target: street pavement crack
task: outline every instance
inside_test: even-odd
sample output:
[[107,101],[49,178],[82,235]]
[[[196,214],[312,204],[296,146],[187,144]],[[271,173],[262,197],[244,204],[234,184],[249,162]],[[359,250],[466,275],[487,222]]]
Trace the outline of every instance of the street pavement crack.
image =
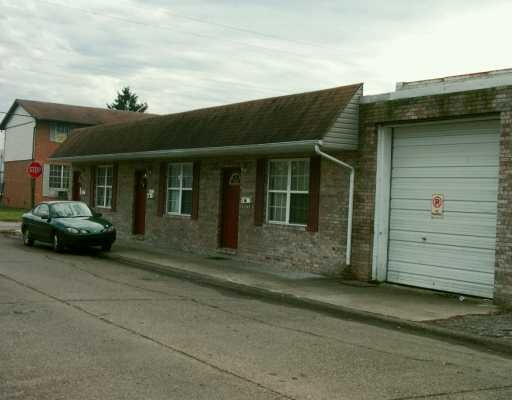
[[2,273],[0,273],[0,277],[4,278],[19,285],[49,298],[57,302],[61,303],[102,322],[127,332],[140,338],[145,340],[190,359],[207,366],[217,371],[234,377],[256,386],[281,398],[291,400],[297,400],[295,398],[266,386],[256,381],[219,366],[183,350],[158,340],[135,330],[116,323],[104,317],[93,313],[71,302],[64,300],[16,279]]
[[429,395],[416,395],[404,397],[395,397],[387,400],[413,400],[430,399],[434,399],[443,396],[447,396],[463,394],[476,393],[493,391],[500,390],[512,389],[512,385],[506,385],[504,386],[490,387],[477,389],[454,391],[444,392],[428,394]]

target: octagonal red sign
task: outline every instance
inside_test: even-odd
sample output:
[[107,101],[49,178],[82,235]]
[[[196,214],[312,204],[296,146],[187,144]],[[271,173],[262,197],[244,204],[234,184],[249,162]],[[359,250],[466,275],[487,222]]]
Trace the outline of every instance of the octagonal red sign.
[[34,161],[35,162],[31,162],[27,168],[27,173],[33,178],[37,178],[42,175],[43,169],[42,165],[38,162]]

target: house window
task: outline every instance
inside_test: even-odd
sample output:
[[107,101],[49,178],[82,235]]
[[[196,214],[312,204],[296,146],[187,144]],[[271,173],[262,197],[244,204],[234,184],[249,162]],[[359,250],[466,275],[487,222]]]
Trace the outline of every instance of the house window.
[[69,189],[70,173],[70,167],[66,165],[50,164],[49,177],[49,189]]
[[111,208],[112,200],[112,193],[113,171],[113,166],[100,166],[96,168],[96,175],[95,198],[95,205],[98,207],[107,208]]
[[192,211],[192,194],[193,172],[193,163],[172,163],[168,165],[167,186],[167,213],[181,215],[191,215]]
[[50,124],[50,141],[58,143],[61,143],[65,141],[74,127],[73,126],[68,124],[58,123],[55,122]]
[[277,223],[303,226],[307,224],[309,204],[309,159],[292,159],[290,160],[273,160],[269,161],[268,187],[267,212],[267,218],[270,223]]

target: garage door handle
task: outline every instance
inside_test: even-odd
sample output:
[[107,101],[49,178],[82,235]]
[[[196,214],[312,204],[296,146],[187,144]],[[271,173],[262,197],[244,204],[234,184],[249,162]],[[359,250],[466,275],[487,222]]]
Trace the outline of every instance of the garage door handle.
[[422,240],[425,241],[427,240],[427,237],[422,237]]

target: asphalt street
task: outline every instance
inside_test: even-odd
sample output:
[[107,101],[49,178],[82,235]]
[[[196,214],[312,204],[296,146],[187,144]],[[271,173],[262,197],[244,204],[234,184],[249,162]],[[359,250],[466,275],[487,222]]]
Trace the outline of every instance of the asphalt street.
[[512,359],[443,341],[368,324],[345,320],[307,310],[268,302],[129,267],[96,257],[93,252],[58,254],[43,246],[23,247],[21,240],[0,236],[0,399],[312,399],[377,399],[381,400],[432,399],[450,400],[477,399],[508,400],[512,398]]

